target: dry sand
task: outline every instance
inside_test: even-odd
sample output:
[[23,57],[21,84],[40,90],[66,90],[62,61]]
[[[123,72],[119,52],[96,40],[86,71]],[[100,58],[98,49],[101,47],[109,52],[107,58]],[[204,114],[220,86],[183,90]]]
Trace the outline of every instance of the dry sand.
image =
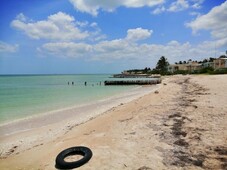
[[[158,92],[149,94],[127,103],[114,108],[82,124],[74,126],[69,126],[67,131],[60,136],[51,140],[40,139],[31,147],[27,148],[25,141],[16,144],[10,143],[11,147],[7,152],[1,153],[0,165],[0,169],[55,169],[55,157],[61,151],[69,147],[82,145],[91,148],[93,155],[92,159],[86,164],[78,169],[104,169],[108,170],[113,169],[145,170],[170,169],[227,169],[227,82],[227,75],[219,75],[215,76],[174,76],[165,78]],[[26,132],[22,135],[34,136],[39,133],[45,133],[51,135],[55,135],[47,127],[37,129],[33,134]],[[15,134],[2,139],[1,142],[18,140],[22,134]],[[54,127],[58,128],[59,124]]]

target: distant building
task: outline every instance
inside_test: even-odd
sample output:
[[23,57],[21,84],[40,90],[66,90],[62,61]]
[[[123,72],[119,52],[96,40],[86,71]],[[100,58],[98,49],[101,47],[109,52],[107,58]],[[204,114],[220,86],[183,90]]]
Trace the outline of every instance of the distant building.
[[206,63],[202,63],[202,66],[203,68],[210,67],[214,68],[214,62],[204,62]]
[[170,64],[168,67],[168,71],[172,73],[179,70],[179,68],[178,64]]
[[213,61],[214,65],[214,69],[216,69],[227,68],[227,57],[225,58],[218,58]]
[[130,74],[130,71],[129,73],[126,69],[125,71],[121,72],[121,74]]
[[186,64],[186,62],[181,62],[174,64],[169,65],[168,67],[168,71],[173,73],[177,71],[184,71],[193,72],[191,73],[201,70],[203,68],[212,67],[214,70],[219,69],[227,68],[227,56],[225,55],[223,55],[218,58],[213,58],[205,59],[202,61],[196,62],[198,61],[193,61],[189,60]]
[[201,69],[202,68],[202,64],[197,63],[199,62],[191,61],[187,62],[189,63],[183,64],[177,64],[169,65],[168,70],[169,72],[182,71],[186,71],[193,72]]

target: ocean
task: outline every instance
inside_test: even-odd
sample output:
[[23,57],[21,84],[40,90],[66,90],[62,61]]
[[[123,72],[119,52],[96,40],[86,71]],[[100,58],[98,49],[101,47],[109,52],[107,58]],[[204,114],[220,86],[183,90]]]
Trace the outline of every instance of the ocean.
[[[100,100],[119,94],[126,92],[137,87],[135,86],[104,86],[104,80],[112,80],[111,75],[103,74],[98,75],[20,75],[0,76],[0,124],[5,123],[39,114],[45,113],[51,111],[60,109],[84,104]],[[88,84],[85,87],[85,82]]]

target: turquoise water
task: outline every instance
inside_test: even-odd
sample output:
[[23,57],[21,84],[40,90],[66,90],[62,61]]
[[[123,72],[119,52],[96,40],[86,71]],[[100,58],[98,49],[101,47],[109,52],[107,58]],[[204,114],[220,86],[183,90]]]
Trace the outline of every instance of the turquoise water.
[[[0,76],[0,123],[6,122],[38,114],[44,113],[50,111],[73,106],[95,101],[109,97],[130,90],[136,86],[104,86],[103,83],[105,80],[109,80],[111,75],[28,75],[26,76]],[[87,86],[84,85],[85,80],[87,82]],[[100,82],[102,83],[100,87]],[[74,85],[71,83],[74,82]]]

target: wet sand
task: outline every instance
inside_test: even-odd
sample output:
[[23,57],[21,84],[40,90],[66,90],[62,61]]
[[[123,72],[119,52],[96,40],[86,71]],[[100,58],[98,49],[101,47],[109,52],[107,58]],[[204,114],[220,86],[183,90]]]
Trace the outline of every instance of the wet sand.
[[[91,160],[79,169],[133,169],[137,170],[176,169],[227,169],[227,103],[227,75],[216,75],[214,76],[172,76],[164,79],[162,84],[156,92],[152,91],[151,93],[127,103],[121,104],[95,117],[91,117],[90,120],[80,124],[72,124],[68,125],[67,130],[56,138],[55,138],[51,128],[47,126],[39,128],[34,131],[16,134],[1,138],[1,143],[12,141],[9,145],[6,152],[1,152],[0,169],[55,169],[55,158],[58,153],[66,148],[74,146],[87,146],[92,150],[93,156]],[[32,144],[28,139],[42,133],[46,133],[45,138],[39,138]],[[12,142],[20,139],[21,135],[28,138],[20,143]],[[62,128],[59,124],[55,124],[55,129]],[[48,136],[49,140],[45,140]],[[30,147],[27,147],[28,142]]]

